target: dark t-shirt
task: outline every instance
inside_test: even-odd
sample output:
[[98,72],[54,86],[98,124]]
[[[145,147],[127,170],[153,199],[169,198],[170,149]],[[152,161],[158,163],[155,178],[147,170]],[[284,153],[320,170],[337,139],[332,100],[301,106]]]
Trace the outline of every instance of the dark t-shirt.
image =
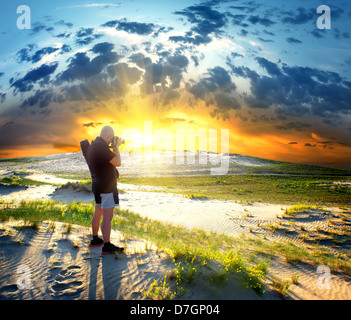
[[117,182],[117,175],[116,168],[108,162],[116,156],[109,148],[107,144],[101,137],[97,137],[91,144],[88,149],[87,154],[87,160],[88,164],[91,169],[92,173],[92,191],[96,194],[105,193],[109,193],[113,192],[116,188]]

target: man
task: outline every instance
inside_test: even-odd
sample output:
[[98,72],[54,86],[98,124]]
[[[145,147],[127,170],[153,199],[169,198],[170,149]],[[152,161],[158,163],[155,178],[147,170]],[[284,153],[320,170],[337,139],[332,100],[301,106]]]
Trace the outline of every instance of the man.
[[[114,207],[119,206],[119,200],[117,186],[117,177],[118,173],[116,167],[121,166],[121,157],[119,147],[122,143],[121,139],[114,136],[114,131],[109,125],[102,128],[100,136],[92,142],[87,151],[87,161],[92,173],[92,189],[95,199],[95,211],[92,220],[92,226],[93,238],[90,244],[93,247],[103,245],[102,250],[102,254],[108,254],[116,252],[121,252],[125,249],[116,246],[110,243],[111,224],[114,211]],[[101,228],[103,239],[98,237],[98,231],[100,227],[100,220],[102,215],[102,219]],[[113,152],[108,147],[112,142]]]

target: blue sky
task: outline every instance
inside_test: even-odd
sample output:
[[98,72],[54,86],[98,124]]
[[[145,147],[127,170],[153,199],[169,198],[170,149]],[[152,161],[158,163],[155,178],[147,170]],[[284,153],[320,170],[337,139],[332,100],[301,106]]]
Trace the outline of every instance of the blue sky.
[[[154,101],[145,117],[151,119],[163,117],[172,110],[189,116],[188,122],[195,123],[197,119],[190,119],[196,108],[212,125],[217,118],[219,126],[227,125],[236,135],[238,142],[233,138],[233,151],[284,160],[291,158],[296,162],[312,163],[350,168],[351,98],[351,4],[347,1],[282,0],[278,1],[156,1],[44,1],[40,0],[22,1],[1,1],[0,38],[0,156],[11,156],[16,149],[26,149],[41,145],[57,145],[71,139],[73,144],[80,140],[78,130],[72,139],[72,129],[84,125],[82,118],[90,123],[97,122],[100,114],[104,114],[115,105],[113,112],[129,110],[124,116],[133,116],[133,100]],[[315,10],[322,4],[331,6],[331,30],[319,30],[316,26],[318,15]],[[23,3],[31,8],[31,30],[19,30],[16,26],[18,15],[15,10]],[[272,146],[265,152],[253,152],[262,148],[258,143],[263,139]],[[252,139],[251,145],[242,141]]]

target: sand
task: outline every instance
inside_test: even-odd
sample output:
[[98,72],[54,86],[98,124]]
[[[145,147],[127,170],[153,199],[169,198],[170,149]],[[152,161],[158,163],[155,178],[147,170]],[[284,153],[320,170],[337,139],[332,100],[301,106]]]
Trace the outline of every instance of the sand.
[[[37,231],[29,227],[23,227],[24,221],[10,221],[0,223],[0,299],[146,299],[143,291],[147,290],[154,279],[160,281],[168,271],[174,269],[174,264],[166,254],[140,239],[125,239],[123,234],[113,230],[111,242],[127,247],[126,253],[115,259],[114,255],[105,256],[101,254],[101,248],[90,248],[88,245],[91,238],[90,229],[75,225],[69,234],[64,232],[66,225],[56,222],[54,231],[51,222],[43,221]],[[329,228],[328,222],[338,212],[339,208],[329,208],[327,213],[313,212],[294,221],[294,225],[289,224],[289,219],[282,218],[286,205],[259,203],[243,204],[232,201],[191,199],[185,196],[162,192],[161,188],[138,186],[120,183],[118,187],[124,191],[120,195],[121,208],[130,210],[148,218],[183,226],[189,229],[196,228],[236,236],[243,234],[261,235],[268,239],[302,243],[302,239],[296,236],[296,230],[301,229]],[[317,267],[302,264],[294,265],[288,264],[282,259],[274,258],[271,263],[270,269],[282,279],[291,279],[292,274],[299,273],[299,283],[291,285],[285,299],[351,299],[351,288],[349,276],[335,272],[331,274],[330,288],[318,288],[318,280],[322,274],[317,273]],[[22,200],[47,199],[64,202],[75,201],[91,202],[94,196],[89,192],[59,187],[56,183],[66,183],[70,181],[45,172],[23,174],[27,178],[50,183],[50,185],[24,187],[20,186],[0,186],[0,200],[15,203]],[[181,299],[282,299],[268,285],[265,295],[259,296],[251,290],[245,289],[239,281],[231,280],[223,287],[215,289],[200,277]],[[19,289],[18,282],[20,275],[16,271],[18,267],[23,265],[30,268],[31,289]],[[281,223],[281,230],[273,233],[268,229],[267,225]],[[1,176],[12,175],[11,171],[2,168]],[[54,158],[56,169],[60,159]]]
[[[205,164],[199,164],[199,153],[195,153],[189,151],[185,152],[183,157],[184,163],[180,163],[176,156],[175,152],[163,151],[157,151],[155,150],[151,153],[121,151],[121,156],[123,160],[123,165],[119,169],[121,176],[153,176],[199,174],[209,174],[213,168],[220,167],[222,161],[228,164],[228,173],[244,173],[254,167],[258,168],[262,166],[275,166],[261,159],[235,154],[217,154],[210,152],[204,152],[207,160]],[[23,158],[23,161],[15,162],[10,162],[2,161],[0,171],[1,177],[1,169],[6,169],[16,171],[21,171],[44,174],[59,173],[63,173],[77,175],[83,175],[90,174],[82,153],[70,153],[27,158]],[[195,164],[188,164],[188,159],[195,156]]]
[[[133,238],[126,239],[119,231],[112,231],[111,240],[115,244],[126,247],[125,253],[119,255],[117,259],[114,255],[101,255],[101,247],[92,248],[88,246],[91,236],[89,228],[73,225],[71,231],[67,233],[67,225],[63,223],[44,221],[40,224],[38,230],[34,230],[31,226],[23,221],[0,222],[0,300],[16,299],[25,300],[65,300],[69,299],[110,300],[143,300],[148,297],[143,292],[147,291],[155,278],[159,283],[163,280],[166,273],[174,269],[174,264],[171,258],[166,254],[145,241]],[[244,288],[240,281],[230,280],[226,286],[217,291],[206,282],[199,278],[180,299],[267,299],[272,298],[271,294],[262,297],[258,296],[251,290]],[[22,272],[18,268],[29,270],[28,277]]]
[[[1,268],[0,285],[0,299],[114,299],[145,299],[142,291],[147,290],[153,279],[159,279],[171,265],[171,261],[164,253],[153,250],[145,251],[146,243],[135,239],[126,239],[117,231],[112,232],[111,241],[118,245],[126,247],[126,253],[120,255],[116,260],[114,255],[101,255],[101,247],[92,248],[88,246],[91,238],[89,229],[74,225],[70,233],[66,232],[67,228],[65,224],[57,222],[53,223],[46,221],[42,222],[37,231],[29,226],[23,227],[24,221],[13,221],[0,224],[0,262]],[[19,266],[29,267],[30,273],[30,287],[21,289],[21,282],[24,286],[26,281],[20,279],[24,274],[16,272]]]

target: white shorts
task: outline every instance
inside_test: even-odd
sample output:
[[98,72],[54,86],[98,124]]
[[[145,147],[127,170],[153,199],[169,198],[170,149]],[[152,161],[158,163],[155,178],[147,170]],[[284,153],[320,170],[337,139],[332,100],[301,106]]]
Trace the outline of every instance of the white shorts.
[[[96,203],[95,204],[99,206],[100,205],[101,205],[101,209],[107,209],[116,207],[120,207],[119,206],[118,194],[116,198],[116,194],[112,193],[102,193],[97,197],[95,196]],[[100,200],[102,201],[99,201]]]

